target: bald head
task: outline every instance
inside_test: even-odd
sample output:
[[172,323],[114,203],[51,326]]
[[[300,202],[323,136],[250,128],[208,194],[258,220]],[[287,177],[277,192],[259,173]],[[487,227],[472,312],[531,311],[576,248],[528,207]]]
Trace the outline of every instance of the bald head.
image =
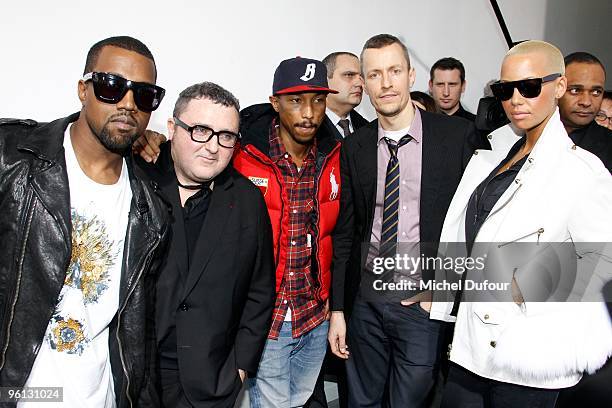
[[551,44],[543,41],[531,40],[520,43],[509,50],[506,54],[504,61],[514,56],[527,56],[537,58],[540,62],[543,69],[549,73],[558,73],[565,74],[565,66],[563,56],[558,48]]
[[[506,99],[502,98],[502,105],[506,114],[516,128],[526,131],[527,136],[537,139],[556,110],[557,102],[565,92],[567,83],[564,73],[565,73],[563,56],[557,48],[550,44],[542,41],[526,41],[510,49],[503,60],[500,76],[501,82],[512,82],[512,96]],[[525,86],[527,79],[541,79],[536,88],[532,86],[529,92]],[[552,74],[562,74],[558,77]],[[544,77],[549,77],[545,82]]]

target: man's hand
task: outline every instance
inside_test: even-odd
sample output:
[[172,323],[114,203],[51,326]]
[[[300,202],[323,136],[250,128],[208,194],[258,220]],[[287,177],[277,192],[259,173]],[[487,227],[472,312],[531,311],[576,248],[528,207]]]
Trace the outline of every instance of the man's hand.
[[244,383],[246,376],[246,371],[241,369],[238,369],[238,373],[242,383]]
[[343,312],[341,311],[333,311],[331,313],[330,324],[328,334],[328,340],[333,354],[342,359],[349,359],[349,354],[348,347],[346,344],[346,325]]
[[401,303],[404,306],[409,306],[413,304],[418,302],[419,304],[425,311],[430,312],[431,306],[432,295],[431,291],[424,291],[415,296],[408,299],[402,300]]
[[166,137],[162,134],[151,130],[145,130],[144,134],[141,136],[133,143],[132,148],[133,153],[141,156],[146,161],[153,164],[158,158],[160,151],[159,146],[166,141]]

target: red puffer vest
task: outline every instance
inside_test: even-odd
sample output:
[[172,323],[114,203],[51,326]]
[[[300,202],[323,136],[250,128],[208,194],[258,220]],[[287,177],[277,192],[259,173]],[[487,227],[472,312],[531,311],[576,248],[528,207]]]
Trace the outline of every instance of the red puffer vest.
[[[241,115],[254,108],[258,109],[260,116],[250,121],[253,126],[245,126],[243,116],[243,121],[241,146],[234,155],[233,164],[238,171],[258,186],[264,195],[272,225],[274,244],[274,253],[276,261],[276,291],[279,291],[283,276],[287,259],[286,249],[289,244],[287,225],[285,221],[289,216],[289,208],[283,178],[279,168],[272,161],[268,155],[269,149],[269,127],[275,114],[266,110],[262,116],[261,111],[266,105],[257,105],[246,109]],[[324,302],[328,298],[331,281],[332,239],[331,235],[335,226],[340,206],[340,142],[320,127],[317,133],[317,151],[315,180],[317,217],[314,223],[316,229],[313,241],[313,262],[311,270],[318,286],[316,290],[317,297]]]

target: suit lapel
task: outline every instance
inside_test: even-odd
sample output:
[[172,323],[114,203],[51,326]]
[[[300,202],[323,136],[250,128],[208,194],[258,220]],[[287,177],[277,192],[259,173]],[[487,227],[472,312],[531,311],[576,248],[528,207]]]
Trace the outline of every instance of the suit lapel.
[[210,205],[207,213],[195,247],[196,249],[191,261],[186,281],[185,281],[182,299],[185,299],[199,280],[210,258],[219,242],[219,237],[223,236],[227,221],[231,216],[235,203],[235,196],[231,188],[232,182],[231,176],[227,170],[215,180],[215,185],[212,193]]
[[369,122],[364,118],[355,110],[354,109],[349,112],[354,131],[356,131],[360,128],[368,124]]
[[364,195],[363,199],[366,204],[366,208],[369,221],[373,218],[376,197],[377,165],[377,151],[378,129],[377,122],[373,122],[367,130],[367,131],[360,135],[359,145],[355,157],[355,165],[357,173]]
[[343,137],[327,115],[326,114],[323,122],[323,126],[328,129],[327,130],[329,134],[333,135],[336,140],[342,141]]
[[445,135],[435,134],[429,117],[421,111],[422,127],[422,142],[421,175],[420,202],[420,236],[421,242],[426,242],[430,241],[430,235],[426,227],[432,223],[428,222],[434,218],[434,213],[439,210],[435,204],[440,184],[439,180],[441,167],[446,161],[444,155],[446,149],[444,146],[444,139]]

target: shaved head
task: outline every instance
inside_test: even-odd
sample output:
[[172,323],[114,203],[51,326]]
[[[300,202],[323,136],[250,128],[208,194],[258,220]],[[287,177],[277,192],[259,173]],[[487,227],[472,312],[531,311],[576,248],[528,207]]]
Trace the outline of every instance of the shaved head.
[[550,73],[558,73],[565,74],[565,67],[563,55],[558,48],[551,44],[543,41],[531,40],[520,43],[509,50],[506,54],[504,61],[509,57],[514,56],[538,56],[540,60],[544,63],[544,69]]
[[548,121],[556,111],[557,101],[562,97],[566,90],[567,80],[565,76],[564,61],[561,52],[551,44],[541,41],[526,41],[512,48],[506,55],[502,64],[500,76],[501,82],[520,82],[532,78],[543,78],[552,74],[561,74],[560,77],[541,83],[537,94],[526,96],[522,94],[518,85],[514,86],[512,97],[506,100],[502,100],[502,105],[506,114],[515,127],[538,138]]

